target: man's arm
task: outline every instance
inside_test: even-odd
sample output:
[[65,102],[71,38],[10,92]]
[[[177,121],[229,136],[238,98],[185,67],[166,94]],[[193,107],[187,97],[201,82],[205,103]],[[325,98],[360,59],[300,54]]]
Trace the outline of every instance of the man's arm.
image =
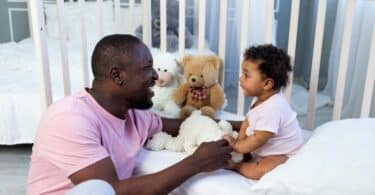
[[135,194],[139,195],[146,194],[167,194],[190,177],[200,172],[212,171],[226,166],[231,157],[230,153],[232,149],[225,140],[222,140],[214,142],[204,143],[190,156],[176,164],[164,170],[153,174],[131,178],[123,180],[118,179],[113,163],[109,157],[99,161],[69,176],[70,179],[75,185],[90,179],[101,179],[110,183],[114,188],[117,194],[124,194],[128,195]]
[[[178,119],[162,118],[162,123],[163,125],[162,130],[169,134],[173,136],[177,136],[180,125],[183,121],[182,119]],[[234,130],[239,131],[242,123],[242,121],[228,121],[232,126]],[[215,119],[216,122],[220,121],[217,119]]]

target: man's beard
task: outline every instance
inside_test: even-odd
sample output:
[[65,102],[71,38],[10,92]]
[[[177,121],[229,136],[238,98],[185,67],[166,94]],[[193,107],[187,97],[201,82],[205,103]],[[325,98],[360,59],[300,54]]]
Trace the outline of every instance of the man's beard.
[[136,98],[132,100],[131,100],[129,105],[130,105],[131,108],[139,109],[144,110],[150,109],[153,105],[153,103],[150,98]]

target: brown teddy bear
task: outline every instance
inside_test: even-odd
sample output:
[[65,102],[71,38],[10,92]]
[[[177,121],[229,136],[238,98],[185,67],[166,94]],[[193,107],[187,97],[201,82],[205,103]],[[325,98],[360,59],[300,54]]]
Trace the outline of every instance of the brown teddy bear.
[[195,110],[200,109],[203,115],[210,116],[208,117],[214,118],[216,111],[222,107],[224,103],[224,92],[222,87],[218,82],[220,64],[220,60],[217,56],[213,55],[203,56],[190,56],[192,55],[183,57],[182,64],[186,83],[179,86],[176,90],[173,95],[173,99],[177,105],[181,106],[180,117],[182,118],[186,118]]

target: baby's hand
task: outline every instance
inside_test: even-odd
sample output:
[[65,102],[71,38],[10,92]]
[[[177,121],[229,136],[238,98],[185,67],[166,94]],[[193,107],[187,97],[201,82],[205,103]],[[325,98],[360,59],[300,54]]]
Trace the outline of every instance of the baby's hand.
[[224,139],[228,142],[231,147],[234,148],[236,140],[231,136],[229,135],[224,135],[223,138]]

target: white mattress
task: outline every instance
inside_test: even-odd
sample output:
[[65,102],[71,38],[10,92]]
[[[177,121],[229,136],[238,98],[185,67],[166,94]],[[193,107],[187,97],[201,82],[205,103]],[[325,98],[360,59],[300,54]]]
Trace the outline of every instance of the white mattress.
[[[208,195],[206,194],[225,195],[232,194],[234,195],[251,194],[252,186],[258,182],[255,180],[248,179],[235,172],[227,170],[221,169],[213,172],[199,174],[189,179],[173,191],[171,194],[186,195],[190,194],[193,195]],[[137,158],[136,168],[133,175],[144,175],[154,173],[164,169],[172,165],[185,158],[187,154],[168,151],[165,150],[161,151],[150,151],[142,148]],[[236,115],[226,112],[219,112],[218,118],[234,120],[242,120],[241,116]],[[303,130],[303,135],[306,142],[312,135],[311,131]]]
[[[232,171],[225,170],[221,169],[214,172],[206,173],[199,174],[191,178],[185,182],[171,193],[172,194],[185,195],[183,194],[202,195],[214,194],[217,195],[226,195],[231,194],[236,195],[245,194],[249,194],[252,185],[256,183],[256,181],[248,179]],[[183,159],[186,156],[182,153],[179,153],[167,151],[150,151],[142,149],[139,154],[137,161],[137,166],[134,173],[136,175],[143,175],[153,173],[159,171],[168,167]]]

